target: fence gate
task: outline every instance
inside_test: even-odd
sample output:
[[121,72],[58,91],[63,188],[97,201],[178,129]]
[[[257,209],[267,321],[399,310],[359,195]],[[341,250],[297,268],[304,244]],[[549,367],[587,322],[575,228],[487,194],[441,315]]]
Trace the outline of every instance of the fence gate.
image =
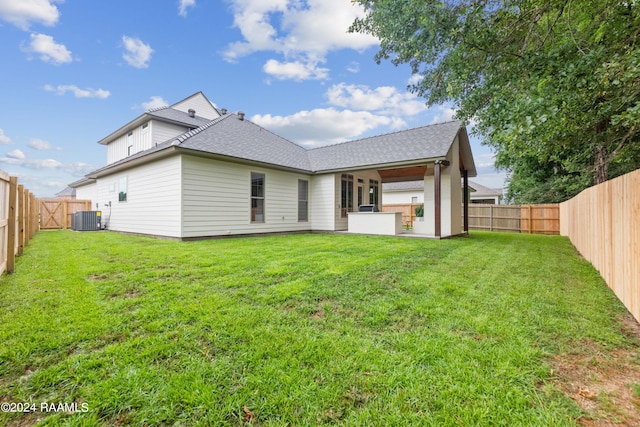
[[76,211],[91,210],[91,201],[87,200],[75,200],[53,199],[41,199],[40,208],[41,217],[40,228],[43,229],[66,229],[71,228],[71,217]]

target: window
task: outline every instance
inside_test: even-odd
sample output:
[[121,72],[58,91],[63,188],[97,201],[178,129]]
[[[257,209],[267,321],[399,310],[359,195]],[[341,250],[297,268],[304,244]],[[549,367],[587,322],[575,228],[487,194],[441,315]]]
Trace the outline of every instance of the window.
[[369,180],[369,204],[375,205],[378,206],[379,204],[379,192],[378,181],[376,180]]
[[347,218],[347,212],[353,212],[353,175],[342,174],[341,181],[341,218]]
[[304,180],[298,180],[298,222],[308,222],[308,181]]
[[133,132],[130,132],[127,137],[127,154],[128,156],[132,154],[133,144]]
[[119,191],[118,200],[121,202],[127,201],[127,177],[125,176],[126,177],[121,177],[119,181]]
[[251,222],[264,222],[265,184],[265,175],[261,173],[257,173],[251,172]]

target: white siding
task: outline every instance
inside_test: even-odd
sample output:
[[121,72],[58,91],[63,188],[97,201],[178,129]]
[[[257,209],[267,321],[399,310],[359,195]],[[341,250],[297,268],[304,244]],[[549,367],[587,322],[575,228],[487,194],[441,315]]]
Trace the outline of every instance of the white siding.
[[176,104],[171,107],[175,109],[187,113],[190,108],[196,111],[196,115],[207,119],[212,120],[220,116],[215,109],[207,100],[202,94],[198,93],[198,94]]
[[76,200],[91,200],[92,210],[94,206],[97,201],[97,184],[95,183],[85,185],[76,188]]
[[[139,152],[150,148],[154,145],[168,140],[188,131],[188,127],[160,122],[153,119],[146,123],[147,127],[144,124],[126,133],[107,145],[107,164],[113,163]],[[129,133],[132,133],[133,145],[129,151]]]
[[[181,231],[181,198],[180,194],[181,164],[179,155],[170,158],[160,160],[102,178],[98,179],[96,198],[93,202],[98,202],[103,213],[104,220],[108,220],[108,228],[111,230],[174,237],[180,237]],[[127,200],[122,202],[118,201],[119,183],[122,177],[127,177]],[[111,215],[109,216],[109,202],[111,202]]]
[[[183,237],[192,237],[310,230],[314,209],[310,209],[310,222],[297,222],[298,179],[310,180],[310,176],[268,169],[188,156],[183,156]],[[251,172],[265,173],[265,223],[250,223]],[[312,191],[310,205],[314,205]]]
[[184,133],[190,131],[188,127],[156,121],[153,121],[152,138],[152,143],[153,145],[161,143],[178,136]]
[[127,145],[128,133],[127,133],[107,145],[107,164],[113,163],[127,157]]
[[382,203],[386,205],[391,204],[407,204],[412,203],[412,198],[415,197],[417,198],[417,203],[424,203],[424,192],[420,190],[407,190],[405,191],[392,191],[384,192],[382,199]]
[[340,201],[336,199],[335,178],[334,174],[313,176],[310,181],[309,191],[311,200],[310,217],[312,220],[312,230],[332,231],[335,230],[335,212]]

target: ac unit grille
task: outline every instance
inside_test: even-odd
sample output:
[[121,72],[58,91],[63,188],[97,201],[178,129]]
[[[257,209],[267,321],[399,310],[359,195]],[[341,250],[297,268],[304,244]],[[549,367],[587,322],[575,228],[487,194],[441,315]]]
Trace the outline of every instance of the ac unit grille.
[[72,230],[77,231],[95,231],[101,229],[101,211],[78,211],[73,214],[72,219]]

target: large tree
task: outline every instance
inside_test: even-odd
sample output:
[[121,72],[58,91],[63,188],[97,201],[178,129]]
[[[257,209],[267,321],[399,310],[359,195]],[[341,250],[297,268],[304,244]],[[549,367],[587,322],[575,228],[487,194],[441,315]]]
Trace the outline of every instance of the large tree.
[[555,0],[353,0],[365,7],[367,15],[353,23],[351,31],[370,33],[380,38],[381,46],[375,58],[379,62],[389,58],[395,65],[409,63],[414,73],[424,77],[409,89],[426,98],[428,104],[455,103],[458,118],[477,121],[476,130],[496,152],[496,165],[510,172],[508,194],[515,202],[552,202],[566,199],[588,186],[640,167],[640,47],[640,1],[591,0],[587,1]]

